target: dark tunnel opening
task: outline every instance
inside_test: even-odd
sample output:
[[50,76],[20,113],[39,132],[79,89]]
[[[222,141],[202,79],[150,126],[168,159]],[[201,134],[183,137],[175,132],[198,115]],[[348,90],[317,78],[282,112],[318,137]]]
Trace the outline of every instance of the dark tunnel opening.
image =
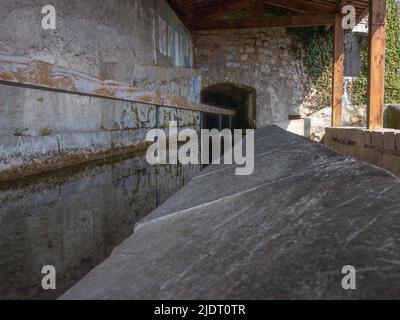
[[[230,83],[221,83],[203,89],[201,93],[201,102],[213,106],[227,108],[235,110],[236,115],[232,120],[232,129],[255,129],[256,125],[256,90],[247,86]],[[203,114],[203,123],[202,127],[206,129],[220,128],[220,122],[219,115],[211,114]],[[221,120],[222,124],[220,129],[230,128],[230,120],[229,116],[222,116]]]

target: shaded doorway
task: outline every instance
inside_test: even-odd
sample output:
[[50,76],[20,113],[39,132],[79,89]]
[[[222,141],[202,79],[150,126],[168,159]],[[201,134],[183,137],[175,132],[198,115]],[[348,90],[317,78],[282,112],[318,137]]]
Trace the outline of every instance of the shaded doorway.
[[[201,102],[212,106],[228,108],[235,110],[236,115],[232,120],[232,128],[239,129],[255,129],[256,125],[256,90],[250,87],[245,86],[232,83],[221,83],[203,89],[201,93]],[[204,114],[203,119],[203,128],[208,129],[219,128],[221,122],[222,122],[222,128],[229,128],[230,120],[228,116],[222,116],[222,119],[220,120],[218,115]]]

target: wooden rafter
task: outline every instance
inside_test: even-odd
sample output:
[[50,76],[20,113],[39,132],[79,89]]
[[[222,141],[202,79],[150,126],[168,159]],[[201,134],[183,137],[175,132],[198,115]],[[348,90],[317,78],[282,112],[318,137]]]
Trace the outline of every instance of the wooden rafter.
[[265,1],[263,0],[256,0],[254,4],[254,16],[260,17],[259,18],[264,16],[265,12]]
[[311,3],[308,1],[298,0],[298,1],[276,0],[266,0],[264,2],[275,6],[291,10],[298,12],[305,13],[315,12],[330,13],[332,12],[332,7],[328,5],[319,3]]
[[336,0],[335,11],[337,12],[341,12],[342,7],[345,6],[348,2],[349,4],[349,0]]
[[[287,26],[291,27],[316,26],[322,25],[321,21],[329,14],[340,12],[342,7],[347,4],[351,4],[355,7],[357,14],[357,20],[359,21],[366,16],[369,0],[190,0],[167,0],[173,9],[178,8],[178,13],[188,27],[197,30],[218,28],[220,25],[222,29],[248,26],[253,27]],[[314,23],[304,23],[301,16],[293,20],[297,23],[285,23],[285,19],[279,16],[273,17],[269,17],[269,19],[276,19],[276,22],[268,22],[262,19],[260,14],[263,10],[260,5],[264,3],[283,8],[302,14],[309,18],[312,13],[312,18],[318,20]],[[248,19],[255,19],[256,22],[240,19],[236,21],[230,20],[222,22],[214,22],[213,20],[219,20],[224,16],[248,8],[253,8],[249,13]],[[327,26],[333,23],[328,19]]]
[[257,28],[276,27],[296,27],[319,26],[323,26],[332,25],[334,21],[334,14],[321,14],[316,16],[314,15],[282,16],[270,17],[263,17],[239,19],[227,19],[204,21],[199,21],[189,24],[190,29],[196,31],[202,30],[225,29]]
[[185,21],[190,24],[191,21],[202,20],[201,21],[214,19],[232,12],[236,12],[253,6],[253,0],[238,0],[234,1],[230,0],[225,0],[216,4],[217,5],[210,6],[203,10],[200,10],[186,17],[185,16]]

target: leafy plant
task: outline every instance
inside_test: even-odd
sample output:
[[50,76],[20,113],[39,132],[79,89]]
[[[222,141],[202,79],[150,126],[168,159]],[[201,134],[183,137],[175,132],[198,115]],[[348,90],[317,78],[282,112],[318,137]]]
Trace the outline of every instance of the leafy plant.
[[316,90],[315,104],[317,108],[323,108],[331,104],[332,77],[333,49],[333,36],[332,31],[323,27],[308,27],[306,28],[294,28],[288,29],[288,33],[293,39],[291,48],[291,52],[299,59],[301,60],[308,69],[311,80]]
[[[298,28],[288,29],[288,32],[292,37],[294,41],[291,49],[292,53],[303,62],[308,69],[312,83],[316,90],[317,94],[315,103],[317,108],[322,108],[331,105],[332,68],[333,38],[332,30],[328,30],[322,26],[317,28]],[[385,86],[385,104],[400,103],[400,15],[398,6],[395,0],[387,0],[386,46],[386,63]],[[361,73],[358,77],[351,85],[349,89],[351,100],[354,105],[365,105],[367,100],[368,54],[367,49],[361,54],[362,64],[362,68]]]

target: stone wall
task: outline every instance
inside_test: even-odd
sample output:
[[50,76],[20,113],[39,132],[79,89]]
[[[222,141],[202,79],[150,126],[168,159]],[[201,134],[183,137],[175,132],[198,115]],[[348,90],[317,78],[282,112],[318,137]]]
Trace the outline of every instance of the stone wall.
[[341,153],[362,161],[368,162],[372,164],[386,169],[400,176],[400,131],[392,129],[374,130],[374,131],[361,128],[327,128],[324,140],[325,144]]
[[220,83],[232,83],[247,86],[255,89],[257,96],[257,125],[262,126],[274,122],[280,122],[289,120],[289,116],[303,115],[303,109],[308,105],[310,82],[305,66],[290,53],[291,39],[284,28],[271,28],[267,29],[260,29],[224,31],[207,31],[194,33],[194,65],[202,70],[202,89]]
[[[200,71],[193,68],[191,35],[168,6],[164,0],[151,1],[145,0],[54,0],[51,4],[56,8],[57,20],[56,30],[42,30],[41,21],[44,16],[40,11],[49,2],[42,0],[2,0],[0,14],[0,54],[31,57],[94,76],[120,81],[144,89],[187,98],[198,102],[200,94]],[[0,179],[13,177],[58,167],[111,154],[135,150],[143,140],[148,129],[155,127],[155,106],[146,105],[61,93],[0,85]],[[178,120],[180,126],[199,126],[199,114],[195,112],[161,108],[161,121]]]

